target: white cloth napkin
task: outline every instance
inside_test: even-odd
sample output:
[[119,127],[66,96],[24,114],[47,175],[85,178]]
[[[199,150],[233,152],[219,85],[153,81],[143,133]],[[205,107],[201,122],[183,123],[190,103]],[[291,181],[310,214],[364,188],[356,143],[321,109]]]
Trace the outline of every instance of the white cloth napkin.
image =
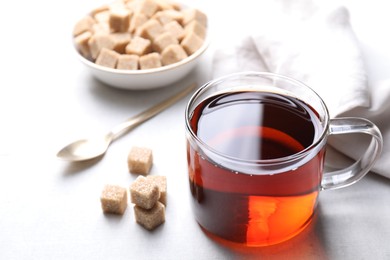
[[[386,160],[390,153],[390,121],[390,80],[374,86],[368,85],[362,54],[359,47],[359,43],[350,25],[348,10],[342,6],[332,4],[326,1],[304,0],[275,0],[262,3],[261,12],[249,18],[253,26],[248,34],[241,37],[239,43],[233,44],[216,51],[213,61],[213,78],[233,72],[250,70],[259,71],[268,71],[292,77],[305,83],[314,89],[324,100],[328,107],[331,117],[346,116],[353,116],[364,117],[374,122],[381,129],[384,139],[384,150],[381,157],[374,167],[372,171],[390,178],[390,160]],[[338,138],[331,145],[349,157],[356,159],[362,154],[362,145],[358,139],[347,144]],[[353,138],[361,138],[359,135]]]

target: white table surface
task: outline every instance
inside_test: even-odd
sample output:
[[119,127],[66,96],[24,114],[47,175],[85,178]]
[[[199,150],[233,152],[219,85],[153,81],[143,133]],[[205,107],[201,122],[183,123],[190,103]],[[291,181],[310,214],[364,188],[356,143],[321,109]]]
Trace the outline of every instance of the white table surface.
[[[215,41],[202,59],[202,64],[186,78],[168,88],[143,92],[119,90],[104,85],[91,76],[75,56],[70,37],[74,22],[92,8],[105,1],[101,0],[68,1],[22,0],[3,2],[0,15],[1,49],[0,62],[1,66],[0,109],[1,116],[0,141],[0,259],[241,259],[250,258],[273,259],[390,259],[390,180],[371,173],[360,182],[350,187],[321,193],[317,217],[313,224],[301,234],[288,242],[272,247],[244,249],[229,249],[211,240],[200,230],[193,217],[189,203],[190,199],[187,176],[184,131],[184,108],[187,100],[183,100],[114,143],[102,160],[78,164],[70,164],[59,160],[54,156],[60,147],[77,138],[108,131],[111,127],[161,100],[194,80],[202,84],[209,78],[213,50],[235,31],[228,28],[234,23],[232,14],[238,2],[198,1],[185,1],[205,9],[210,15]],[[151,174],[167,175],[168,181],[168,203],[165,223],[150,233],[135,223],[132,207],[122,216],[103,215],[99,198],[104,185],[109,183],[127,186],[137,177],[128,173],[126,161],[127,153],[133,145],[147,146],[153,149],[155,159]],[[370,81],[374,82],[390,77],[390,40],[388,36],[389,17],[385,1],[373,0],[356,3],[345,1],[350,9],[352,23],[361,42],[367,65]],[[256,1],[243,0],[239,2],[247,5],[248,10],[256,10]],[[225,6],[222,11],[217,8]]]

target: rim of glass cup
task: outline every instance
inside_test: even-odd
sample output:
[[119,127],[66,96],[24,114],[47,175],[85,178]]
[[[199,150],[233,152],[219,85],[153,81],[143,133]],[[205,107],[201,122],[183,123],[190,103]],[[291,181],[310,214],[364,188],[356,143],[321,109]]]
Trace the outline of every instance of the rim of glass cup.
[[[321,147],[325,143],[330,121],[328,108],[321,97],[310,87],[301,81],[283,75],[269,72],[259,72],[249,71],[247,72],[241,72],[229,74],[228,75],[217,78],[206,83],[202,86],[192,95],[187,104],[185,111],[186,129],[189,134],[200,146],[214,154],[230,161],[234,161],[242,164],[258,166],[264,165],[268,166],[286,163],[299,160],[303,157],[305,157],[316,148]],[[274,79],[281,79],[299,87],[304,88],[312,93],[318,100],[322,109],[323,109],[324,117],[321,121],[324,127],[310,145],[300,152],[288,156],[271,159],[262,159],[252,160],[244,159],[228,155],[218,151],[204,142],[195,134],[190,125],[190,119],[192,115],[193,108],[191,112],[190,109],[195,102],[197,98],[211,87],[222,82],[233,78],[248,77],[258,77]],[[219,93],[227,93],[229,90],[218,92]],[[298,96],[293,96],[304,102],[309,103],[301,100]],[[206,97],[207,98],[216,94],[215,93]],[[198,104],[205,100],[204,97]],[[274,87],[279,89],[276,85]],[[314,156],[317,153],[313,153]]]

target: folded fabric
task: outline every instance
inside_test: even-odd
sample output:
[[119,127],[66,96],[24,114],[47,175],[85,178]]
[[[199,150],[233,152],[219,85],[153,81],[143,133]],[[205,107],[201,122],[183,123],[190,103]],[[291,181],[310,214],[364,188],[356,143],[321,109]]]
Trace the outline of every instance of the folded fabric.
[[[315,90],[324,100],[328,107],[331,117],[344,116],[351,116],[364,117],[372,121],[379,126],[384,137],[384,152],[373,168],[374,172],[390,178],[390,160],[386,160],[390,152],[390,146],[386,146],[390,136],[390,125],[388,121],[390,114],[390,80],[376,86],[369,86],[362,55],[358,41],[350,25],[348,10],[342,6],[330,4],[325,1],[301,0],[275,0],[262,3],[261,14],[250,18],[258,26],[244,37],[240,38],[240,42],[216,51],[213,60],[213,78],[233,72],[252,70],[252,71],[267,71],[289,76],[303,82]],[[332,146],[351,158],[357,159],[362,153],[363,146],[358,142],[344,138],[332,138]],[[354,135],[353,138],[361,138]]]

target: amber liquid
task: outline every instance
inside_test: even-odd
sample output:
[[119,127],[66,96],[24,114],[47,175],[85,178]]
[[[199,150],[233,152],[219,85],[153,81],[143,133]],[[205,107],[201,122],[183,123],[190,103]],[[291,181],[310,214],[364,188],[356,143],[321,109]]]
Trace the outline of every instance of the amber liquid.
[[[248,174],[245,170],[228,169],[212,158],[208,157],[201,151],[194,149],[188,141],[187,149],[190,186],[193,202],[193,209],[198,223],[207,231],[225,240],[252,246],[270,245],[284,241],[296,235],[309,224],[316,206],[323,166],[324,148],[313,157],[302,165],[296,165],[283,172],[269,174],[262,172]],[[317,135],[322,131],[317,114],[311,107],[297,99],[272,93],[252,92],[237,92],[210,97],[197,106],[190,120],[191,128],[200,139],[217,151],[228,156],[250,160],[274,159],[296,154],[312,144]]]

